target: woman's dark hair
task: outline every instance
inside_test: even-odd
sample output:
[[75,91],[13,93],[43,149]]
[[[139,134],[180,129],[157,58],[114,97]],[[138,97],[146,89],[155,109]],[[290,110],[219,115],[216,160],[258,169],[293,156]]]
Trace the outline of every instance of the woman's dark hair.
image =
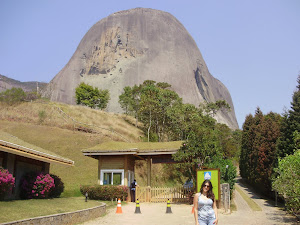
[[203,191],[204,185],[208,183],[209,185],[209,189],[207,193],[207,197],[213,200],[214,202],[215,198],[214,194],[212,190],[213,190],[213,188],[212,184],[210,180],[204,180],[204,181],[201,186],[200,192],[202,195]]

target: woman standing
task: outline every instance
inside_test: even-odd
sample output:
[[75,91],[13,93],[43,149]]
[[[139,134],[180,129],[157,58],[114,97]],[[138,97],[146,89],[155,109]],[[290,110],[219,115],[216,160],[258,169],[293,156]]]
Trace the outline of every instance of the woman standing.
[[218,216],[216,203],[214,193],[213,195],[212,188],[213,190],[212,184],[209,180],[205,180],[202,184],[201,186],[200,193],[196,193],[194,199],[194,209],[195,225],[217,225],[218,221]]

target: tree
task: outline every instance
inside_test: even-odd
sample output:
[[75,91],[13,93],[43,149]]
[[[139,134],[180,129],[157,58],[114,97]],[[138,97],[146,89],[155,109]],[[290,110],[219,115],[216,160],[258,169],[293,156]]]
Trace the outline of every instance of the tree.
[[209,162],[210,162],[211,158],[216,156],[222,158],[221,148],[218,133],[215,128],[216,121],[209,116],[198,113],[198,115],[194,114],[193,117],[192,123],[190,123],[189,129],[186,140],[176,154],[173,155],[174,160],[180,162],[179,165],[184,175],[191,179],[196,180],[196,169],[201,168]]
[[107,106],[109,99],[110,99],[109,92],[108,90],[100,90],[97,88],[93,88],[93,87],[82,82],[76,89],[75,93],[76,95],[76,103],[79,104],[85,105],[89,107],[94,108],[105,109]]
[[291,105],[291,109],[284,113],[282,121],[280,130],[281,132],[281,136],[278,142],[277,148],[278,150],[278,156],[281,157],[281,158],[294,153],[295,149],[294,147],[295,145],[293,136],[295,131],[300,132],[300,75],[299,75],[297,80],[298,84],[296,90],[293,95]]
[[119,102],[121,106],[125,111],[125,113],[135,116],[137,120],[143,122],[144,126],[144,131],[147,135],[147,141],[161,141],[165,139],[170,129],[168,129],[168,125],[170,124],[168,113],[172,107],[181,103],[181,99],[176,92],[168,89],[172,86],[167,83],[162,82],[157,83],[151,80],[146,80],[138,86],[136,85],[132,87],[124,87],[123,92],[119,97]]
[[125,112],[126,115],[133,111],[133,99],[132,97],[133,89],[128,86],[127,86],[123,89],[124,91],[119,97],[119,102],[121,106],[122,109],[126,111]]
[[271,112],[265,116],[258,107],[256,111],[254,118],[252,115],[247,116],[245,122],[243,126],[242,137],[242,146],[240,160],[240,168],[241,176],[246,179],[252,184],[256,186],[261,192],[267,193],[271,191],[271,178],[273,171],[274,166],[276,162],[276,143],[278,139],[280,134],[279,127],[281,116],[278,114]]
[[216,124],[216,129],[218,133],[219,140],[221,145],[221,150],[225,158],[232,158],[238,154],[240,150],[240,140],[236,139],[237,137],[238,139],[238,131],[233,131],[225,124]]
[[215,102],[209,102],[205,104],[200,104],[200,106],[205,112],[213,117],[214,117],[219,110],[225,110],[229,111],[231,107],[229,105],[225,100],[218,100]]

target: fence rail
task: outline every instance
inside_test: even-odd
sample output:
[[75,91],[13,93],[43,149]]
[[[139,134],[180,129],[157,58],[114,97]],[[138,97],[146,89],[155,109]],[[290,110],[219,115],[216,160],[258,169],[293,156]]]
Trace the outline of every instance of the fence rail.
[[140,202],[165,202],[169,199],[171,203],[185,203],[189,201],[189,192],[194,190],[191,189],[193,188],[177,187],[142,187],[138,186],[137,188],[136,186],[136,199],[139,199]]

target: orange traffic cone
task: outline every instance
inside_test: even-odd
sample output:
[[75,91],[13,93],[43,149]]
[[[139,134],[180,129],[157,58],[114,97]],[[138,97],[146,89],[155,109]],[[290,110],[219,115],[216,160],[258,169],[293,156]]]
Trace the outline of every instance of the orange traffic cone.
[[122,214],[122,210],[120,197],[118,200],[116,213],[121,214]]
[[194,212],[194,205],[191,212],[192,215]]

